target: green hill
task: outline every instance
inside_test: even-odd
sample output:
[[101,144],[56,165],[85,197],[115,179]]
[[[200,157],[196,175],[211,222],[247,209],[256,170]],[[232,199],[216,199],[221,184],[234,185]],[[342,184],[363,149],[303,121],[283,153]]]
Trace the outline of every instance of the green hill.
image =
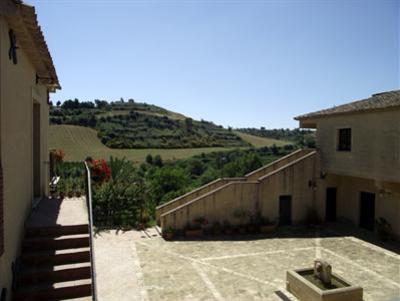
[[[156,155],[161,155],[164,160],[172,160],[185,158],[204,153],[209,153],[217,151],[226,151],[234,148],[216,147],[177,149],[156,149],[152,148],[146,149],[112,149],[102,144],[97,136],[97,132],[91,128],[71,125],[51,125],[49,129],[49,143],[50,149],[55,148],[60,148],[64,150],[66,154],[65,161],[82,161],[88,156],[107,159],[111,156],[122,158],[124,157],[135,162],[144,162],[147,154]],[[278,140],[262,138],[247,134],[241,135],[243,139],[257,147],[271,146],[275,144],[279,146],[287,143]]]
[[183,115],[156,106],[143,103],[127,102],[112,103],[97,101],[96,105],[90,102],[83,102],[68,100],[59,107],[52,107],[50,111],[50,121],[52,125],[68,124],[89,127],[97,131],[97,135],[102,143],[106,146],[113,149],[162,148],[170,149],[177,148],[226,147],[242,147],[250,145],[230,130],[203,120],[197,121]]

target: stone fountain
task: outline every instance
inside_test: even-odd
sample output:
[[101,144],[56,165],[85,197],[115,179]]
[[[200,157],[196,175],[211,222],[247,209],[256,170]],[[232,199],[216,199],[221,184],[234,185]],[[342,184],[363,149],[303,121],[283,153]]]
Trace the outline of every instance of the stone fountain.
[[320,259],[316,259],[313,264],[313,268],[307,268],[287,271],[287,290],[297,297],[301,301],[363,301],[363,290],[361,287],[352,285],[341,277],[333,273],[332,272],[332,266],[327,261]]

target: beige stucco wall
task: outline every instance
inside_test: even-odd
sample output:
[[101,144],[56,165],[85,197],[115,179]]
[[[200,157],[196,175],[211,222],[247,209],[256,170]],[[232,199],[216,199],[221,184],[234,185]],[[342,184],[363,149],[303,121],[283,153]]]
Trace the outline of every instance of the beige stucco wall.
[[47,192],[48,174],[48,152],[47,139],[48,117],[47,94],[46,88],[35,83],[35,70],[22,50],[17,50],[18,56],[18,64],[14,65],[8,58],[9,39],[8,34],[9,28],[4,18],[0,16],[0,90],[1,112],[0,116],[1,128],[1,161],[3,166],[4,180],[4,192],[5,252],[0,258],[0,287],[7,287],[10,293],[11,273],[11,264],[15,259],[18,253],[21,240],[23,236],[23,228],[25,220],[30,211],[33,194],[33,150],[32,145],[33,101],[40,103],[41,127],[41,189],[43,194]]
[[315,181],[315,176],[318,169],[318,155],[313,155],[307,157],[307,158],[289,166],[270,176],[260,181],[260,207],[262,215],[268,217],[270,221],[278,219],[279,215],[279,197],[283,195],[291,195],[292,199],[292,224],[298,224],[303,222],[306,217],[308,209],[314,207],[316,195],[316,192],[312,185],[308,185]]
[[240,178],[220,178],[194,190],[181,196],[161,205],[156,208],[156,220],[158,224],[161,222],[160,217],[162,214],[182,205],[187,203],[199,197],[200,196],[212,191],[230,182],[240,180]]
[[318,167],[318,157],[315,152],[309,153],[301,158],[296,157],[286,165],[282,166],[270,174],[260,178],[256,181],[249,181],[231,182],[199,197],[172,210],[161,215],[161,225],[163,229],[170,226],[176,229],[181,229],[185,227],[187,223],[198,217],[205,217],[211,223],[215,221],[223,222],[225,219],[232,224],[237,224],[241,222],[234,217],[234,211],[239,208],[244,210],[253,216],[259,208],[262,214],[272,220],[279,218],[279,197],[282,195],[292,195],[292,221],[294,224],[302,222],[306,218],[307,209],[315,204],[315,191],[312,186],[310,188],[309,181],[314,182]]
[[[400,182],[400,108],[384,111],[342,115],[326,117],[313,120],[317,125],[317,148],[321,151],[322,169],[329,173],[336,174],[387,181]],[[350,152],[337,151],[337,129],[346,127],[352,128],[352,148]]]
[[258,189],[258,183],[252,182],[231,182],[210,193],[206,194],[201,197],[190,202],[184,205],[180,208],[176,208],[172,213],[161,216],[161,224],[163,229],[171,226],[176,229],[182,229],[189,223],[193,223],[194,218],[202,217],[206,217],[211,224],[216,221],[223,222],[221,221],[227,220],[233,224],[238,224],[239,222],[233,215],[235,209],[240,208],[252,214],[255,213]]
[[337,216],[339,220],[341,219],[349,221],[358,227],[360,220],[360,192],[369,192],[375,194],[375,218],[384,217],[392,226],[393,230],[397,236],[400,236],[400,183],[396,183],[378,182],[374,180],[330,174],[323,179],[318,179],[318,189],[317,206],[321,216],[324,220],[325,215],[326,187],[337,187]]

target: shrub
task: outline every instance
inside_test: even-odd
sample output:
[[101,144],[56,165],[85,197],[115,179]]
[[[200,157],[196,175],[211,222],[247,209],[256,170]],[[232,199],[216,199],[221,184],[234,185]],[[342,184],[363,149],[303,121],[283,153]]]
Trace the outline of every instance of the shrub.
[[318,213],[316,209],[311,207],[308,207],[307,209],[305,221],[305,224],[309,226],[318,225],[320,222],[318,215]]
[[376,227],[376,231],[380,240],[386,241],[390,239],[392,235],[392,228],[385,218],[381,217],[377,219],[376,219],[375,223]]

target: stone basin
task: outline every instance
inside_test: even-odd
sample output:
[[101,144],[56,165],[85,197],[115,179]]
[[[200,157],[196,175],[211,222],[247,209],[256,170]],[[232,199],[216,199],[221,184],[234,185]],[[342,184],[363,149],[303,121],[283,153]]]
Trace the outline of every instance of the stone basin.
[[332,274],[332,281],[330,285],[324,285],[320,280],[315,277],[313,268],[306,268],[289,271],[287,271],[287,283],[286,281],[287,290],[295,296],[301,301],[363,301],[363,291],[362,287],[353,285],[336,274]]

